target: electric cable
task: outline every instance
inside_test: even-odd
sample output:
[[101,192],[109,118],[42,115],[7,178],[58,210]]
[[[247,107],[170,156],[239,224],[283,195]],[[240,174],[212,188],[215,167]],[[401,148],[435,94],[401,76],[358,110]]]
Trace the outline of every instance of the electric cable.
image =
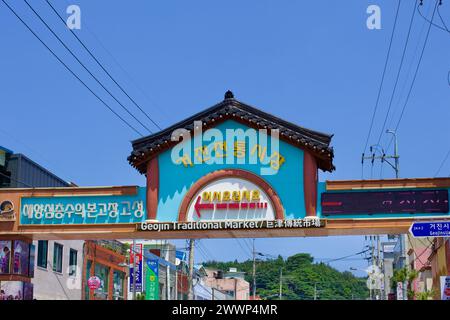
[[[446,32],[450,33],[450,32],[447,28],[444,21],[443,20],[440,14],[439,9],[437,9],[439,15],[441,20],[444,24],[444,28],[438,25],[433,22],[433,18],[431,21],[425,17],[422,13],[419,8],[420,6],[419,7],[418,5],[417,10],[422,18],[427,21],[430,25],[432,25],[437,28],[445,32]],[[437,4],[438,2],[438,0],[437,0]]]
[[143,127],[152,134],[152,131],[136,117],[133,113],[114,96],[106,87],[86,66],[73,52],[64,42],[53,30],[45,21],[39,14],[29,3],[27,0],[23,0],[27,5],[39,19],[46,27],[57,39],[64,47],[76,60],[91,76],[124,110]]
[[[76,34],[73,30],[69,28],[69,30],[71,33],[78,41],[94,60],[102,69],[109,77],[120,89],[133,103],[159,130],[163,130],[162,129],[143,109],[125,90],[114,78],[106,69],[103,65],[95,56],[92,52],[85,44]],[[56,10],[49,1],[50,0],[46,0],[46,3],[50,6],[53,11],[60,19],[62,23],[66,26],[66,23],[62,17]]]
[[367,148],[367,147],[373,127],[374,122],[379,103],[380,98],[383,85],[385,77],[387,67],[390,55],[393,40],[397,23],[401,0],[398,0],[398,3],[395,16],[394,24],[392,30],[386,57],[382,74],[382,76],[378,90],[377,96],[373,112],[371,119],[369,128],[364,148],[363,153],[364,154]]
[[[413,88],[416,80],[419,69],[428,40],[431,28],[431,22],[428,27],[424,43],[419,58],[413,77],[404,105],[403,105],[401,113],[394,130],[396,133],[398,129],[401,122],[403,118],[404,113],[408,104],[411,94]],[[438,3],[437,0],[432,14],[431,21],[433,21],[435,13],[437,8]],[[394,137],[392,137],[389,143],[387,148],[384,150],[388,150],[393,141]]]
[[106,107],[123,122],[130,128],[134,131],[141,136],[143,136],[142,134],[115,111],[90,88],[79,76],[75,74],[75,72],[70,69],[67,64],[62,61],[60,57],[54,53],[52,49],[34,32],[31,28],[15,11],[5,0],[1,0],[7,7],[35,37],[41,42],[60,63],[87,89]]
[[416,10],[417,2],[419,0],[416,0],[414,4],[410,20],[407,34],[405,43],[403,49],[400,64],[397,73],[394,85],[389,102],[388,107],[384,121],[376,144],[379,145],[382,136],[387,122],[392,105],[395,94],[400,76],[403,65],[406,52],[410,37],[412,27]]
[[444,158],[440,164],[434,176],[434,177],[438,177],[437,176],[441,170],[448,158],[450,154],[450,147]]

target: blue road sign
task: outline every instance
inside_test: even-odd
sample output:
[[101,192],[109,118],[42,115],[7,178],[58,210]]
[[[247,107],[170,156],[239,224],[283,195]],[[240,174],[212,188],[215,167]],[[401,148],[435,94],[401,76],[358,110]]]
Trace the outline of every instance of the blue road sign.
[[446,221],[442,221],[422,222],[414,222],[411,226],[409,232],[415,237],[450,237],[450,220]]

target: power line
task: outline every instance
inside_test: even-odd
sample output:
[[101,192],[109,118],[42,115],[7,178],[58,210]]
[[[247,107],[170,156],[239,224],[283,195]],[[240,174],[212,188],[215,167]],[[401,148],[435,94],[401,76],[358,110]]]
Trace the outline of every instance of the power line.
[[246,246],[251,254],[253,251],[251,240],[247,238],[244,238],[243,241]]
[[214,260],[217,260],[214,254],[212,254],[210,250],[206,247],[207,246],[202,243],[204,242],[199,242],[199,244],[207,254],[209,256]]
[[[444,21],[441,15],[439,9],[440,4],[441,6],[441,2],[437,2],[439,3],[437,11],[441,21],[443,23],[444,27],[444,28],[434,23],[433,23],[432,19],[431,21],[424,16],[421,12],[418,5],[417,10],[422,18],[430,24],[439,29],[446,32],[450,33],[450,32],[446,26]],[[438,1],[440,0],[436,0]]]
[[[394,131],[397,132],[399,126],[403,117],[406,108],[413,88],[423,56],[429,36],[431,28],[431,22],[428,27],[424,43],[421,52],[414,74],[408,93],[404,104],[399,118],[398,120]],[[431,21],[433,21],[436,10],[438,4],[437,0],[432,14]],[[386,149],[384,150],[388,150],[393,141],[392,137]]]
[[[148,89],[144,90],[138,84],[133,78],[106,47],[95,33],[90,29],[88,23],[84,22],[83,20],[84,26],[84,27],[98,43],[103,50],[109,55],[112,60],[122,71],[127,77],[130,81],[141,93],[157,110],[166,117],[168,117],[168,116],[167,112],[163,109],[157,106],[156,102],[151,98],[149,96],[147,93]],[[67,0],[65,0],[66,4],[69,5],[72,3]]]
[[327,263],[343,260],[345,260],[347,258],[358,255],[363,254],[369,251],[369,249],[365,249],[365,250],[358,252],[354,254],[349,255],[338,258],[332,259],[328,261],[324,261]]
[[401,0],[398,0],[398,3],[396,11],[394,23],[390,39],[387,53],[383,69],[381,81],[379,87],[376,101],[369,128],[364,148],[363,153],[364,154],[367,148],[368,142],[369,141],[373,126],[380,99],[382,88],[384,81],[387,67],[389,59],[391,49],[394,35],[397,23],[397,22]]
[[152,131],[144,124],[125,106],[106,88],[101,82],[80,60],[64,42],[53,30],[45,21],[33,7],[29,4],[27,0],[23,0],[27,5],[39,19],[47,28],[57,39],[64,47],[76,60],[94,79],[120,106],[134,119],[143,127],[152,134]]
[[[94,55],[91,51],[84,43],[76,34],[73,30],[69,28],[69,30],[72,34],[89,54],[102,69],[109,77],[120,89],[133,103],[159,130],[162,130],[160,126],[145,112],[141,106],[136,103],[136,102],[123,88],[113,77],[105,68],[100,62]],[[56,10],[49,1],[50,0],[46,0],[46,3],[51,7],[53,11],[60,19],[66,27],[66,23],[62,17]]]
[[[238,244],[246,256],[251,257],[251,255],[249,255],[249,254],[246,250],[242,245],[239,239],[235,239]],[[245,241],[244,242],[245,244]]]
[[413,7],[412,14],[410,20],[406,40],[404,45],[400,63],[397,73],[395,82],[391,95],[389,102],[388,109],[384,120],[383,125],[378,138],[377,145],[379,144],[385,128],[389,115],[397,87],[399,79],[403,65],[405,55],[409,41],[411,31],[413,23],[416,10],[417,2],[419,0],[416,0]]
[[435,174],[434,177],[438,177],[437,176],[441,170],[443,166],[448,158],[450,154],[450,147],[447,153],[442,161]]
[[128,122],[115,111],[103,100],[79,77],[67,66],[67,64],[62,61],[53,51],[29,26],[15,11],[12,7],[11,8],[5,0],[1,0],[7,7],[24,25],[41,43],[41,44],[45,46],[56,59],[85,87],[105,106],[115,115],[130,128],[141,136],[144,136]]
[[438,15],[445,29],[445,32],[446,30],[449,34],[450,32],[450,31],[447,26],[440,12],[440,9],[439,9],[442,3],[440,2],[438,7],[437,9]]
[[200,240],[197,240],[195,246],[197,248],[206,261],[216,260],[206,251],[206,250],[200,242]]

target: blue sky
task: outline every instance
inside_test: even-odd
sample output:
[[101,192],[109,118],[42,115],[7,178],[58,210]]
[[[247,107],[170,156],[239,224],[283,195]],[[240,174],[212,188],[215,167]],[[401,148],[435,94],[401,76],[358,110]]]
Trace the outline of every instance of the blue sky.
[[[78,4],[81,9],[81,29],[76,32],[117,79],[162,128],[168,126],[223,99],[224,91],[232,89],[237,99],[303,126],[333,134],[336,171],[331,174],[321,172],[320,179],[361,179],[360,159],[377,93],[393,23],[397,1],[297,1],[152,1],[52,1],[55,7],[63,15],[68,4]],[[0,55],[0,101],[1,111],[0,144],[29,156],[60,176],[81,185],[145,185],[145,180],[125,161],[131,149],[130,141],[139,136],[118,120],[65,70],[4,5],[0,2],[0,36],[2,40]],[[418,76],[398,132],[401,177],[429,177],[434,175],[450,147],[448,130],[450,88],[448,83],[450,34],[432,27]],[[256,242],[259,251],[287,255],[298,252],[309,252],[318,257],[340,257],[360,251],[364,245],[364,237],[260,239]],[[370,144],[376,142],[386,112],[414,1],[402,1],[390,61]],[[416,14],[405,62],[388,125],[395,123],[409,87],[426,29],[426,22]],[[15,9],[82,78],[119,112],[120,108],[77,64],[36,18],[23,1],[10,1]],[[101,71],[64,27],[43,0],[29,0],[74,51],[120,99],[133,106]],[[246,256],[235,240],[201,240],[208,250],[224,259],[242,259]],[[371,3],[381,7],[381,30],[370,30],[366,28],[367,8]],[[339,268],[364,267],[364,260],[333,264]],[[444,2],[440,11],[450,26],[450,4]],[[450,176],[450,158],[443,167],[439,175]],[[393,171],[384,165],[382,178],[394,177]],[[423,13],[428,13],[433,0],[424,0]],[[372,173],[374,178],[380,178],[380,165],[376,164]],[[367,164],[364,177],[370,178],[371,167]]]

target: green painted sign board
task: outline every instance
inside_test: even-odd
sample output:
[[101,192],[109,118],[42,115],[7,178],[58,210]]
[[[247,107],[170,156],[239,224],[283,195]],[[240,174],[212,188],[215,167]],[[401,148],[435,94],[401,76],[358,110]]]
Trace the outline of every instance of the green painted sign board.
[[146,276],[145,289],[145,299],[148,300],[159,300],[159,293],[158,264],[158,260],[154,259],[148,259],[146,262],[146,268],[145,272]]

